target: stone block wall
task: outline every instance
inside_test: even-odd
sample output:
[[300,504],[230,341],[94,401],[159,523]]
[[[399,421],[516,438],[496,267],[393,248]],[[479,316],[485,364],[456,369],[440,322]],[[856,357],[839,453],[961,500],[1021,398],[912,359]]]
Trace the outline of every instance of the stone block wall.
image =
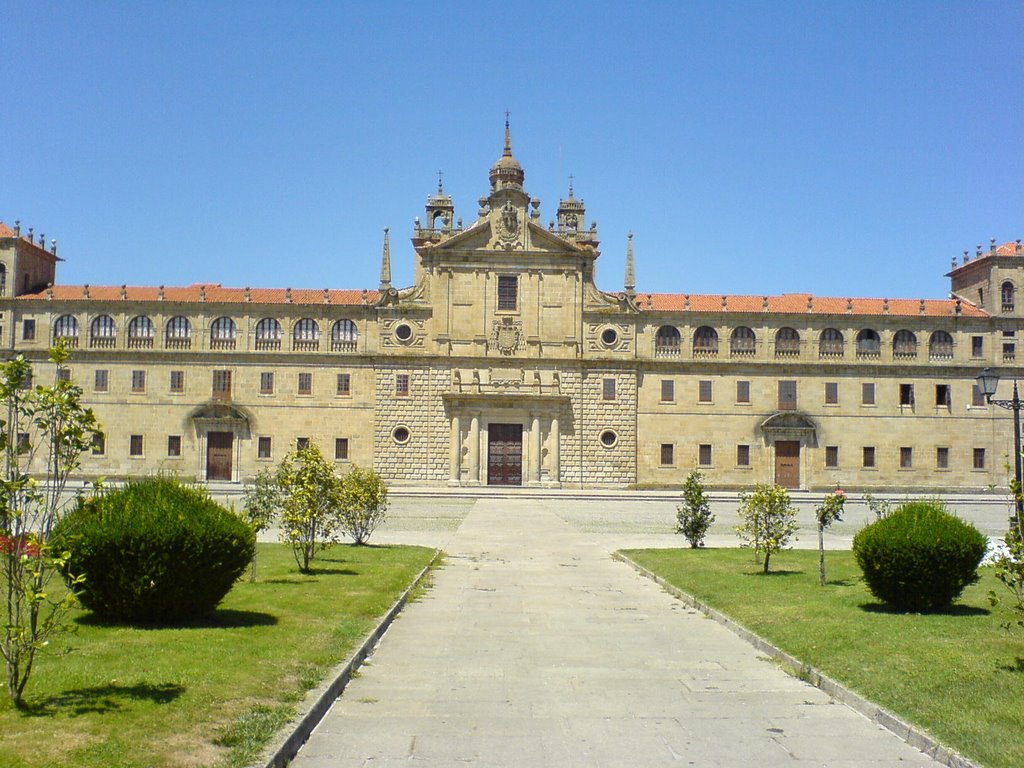
[[[375,469],[385,480],[412,483],[435,483],[444,481],[448,460],[448,444],[450,433],[441,395],[449,385],[451,373],[447,368],[412,368],[400,366],[380,365],[376,369],[375,415],[374,421]],[[409,375],[409,393],[403,397],[396,394],[395,384],[397,375]],[[395,440],[395,430],[401,427],[408,430],[409,438],[404,444]]]

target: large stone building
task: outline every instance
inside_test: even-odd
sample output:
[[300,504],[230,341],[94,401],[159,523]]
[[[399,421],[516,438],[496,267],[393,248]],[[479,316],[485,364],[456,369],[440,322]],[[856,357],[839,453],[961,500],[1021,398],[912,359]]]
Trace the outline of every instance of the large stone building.
[[1024,313],[1016,295],[1024,275],[1020,242],[991,247],[954,265],[950,299],[865,299],[789,294],[778,296],[655,294],[635,291],[631,242],[622,292],[605,293],[594,285],[599,235],[570,187],[551,224],[542,224],[538,199],[530,199],[506,129],[505,150],[490,171],[490,191],[467,227],[440,186],[414,228],[415,280],[411,288],[393,288],[386,231],[379,291],[226,288],[202,283],[185,287],[69,286],[56,283],[56,248],[46,249],[43,238],[0,224],[0,285],[3,345],[36,361],[37,378],[54,375],[45,362],[47,348],[62,337],[75,348],[69,374],[82,386],[106,433],[82,465],[84,475],[114,477],[163,471],[203,480],[242,482],[278,460],[297,442],[311,441],[340,464],[371,466],[395,484],[576,487],[670,486],[698,467],[715,487],[742,487],[772,481],[794,488],[982,488],[1005,484],[1012,441],[1010,415],[984,402],[974,378],[986,365],[1013,376]]

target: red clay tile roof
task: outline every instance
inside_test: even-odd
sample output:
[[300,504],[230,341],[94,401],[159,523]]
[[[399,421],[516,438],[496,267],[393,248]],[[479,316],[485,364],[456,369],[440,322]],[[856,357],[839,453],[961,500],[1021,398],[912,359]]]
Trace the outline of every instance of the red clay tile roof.
[[[819,297],[808,294],[784,294],[780,296],[762,296],[659,294],[637,292],[636,297],[641,310],[677,312],[685,311],[702,312],[730,312],[784,314],[832,314],[915,316],[950,316],[956,314],[957,301],[950,299],[939,300]],[[988,313],[967,302],[960,302],[960,315],[970,317],[985,317]]]
[[1023,254],[1018,249],[1018,242],[1007,242],[996,247],[994,251],[990,248],[983,250],[980,255],[972,254],[968,254],[969,261],[953,267],[952,271],[948,274],[952,275],[961,269],[968,268],[993,256],[1019,256]]
[[[185,287],[170,286],[162,288],[165,302],[199,303],[204,293],[206,303],[246,303],[246,288],[225,288],[219,284],[197,284]],[[324,289],[290,289],[291,303],[299,305],[359,305],[363,303],[363,290],[333,289],[327,291],[327,301]],[[122,300],[122,288],[118,286],[82,286],[54,285],[52,289],[52,299],[57,300],[79,300],[114,301]],[[260,304],[287,304],[289,289],[265,288],[250,288],[249,292],[249,303]],[[161,288],[152,286],[125,286],[123,300],[132,301],[159,301]],[[50,299],[47,289],[36,293],[20,295],[20,299]],[[366,291],[366,301],[374,304],[380,296],[377,290]]]
[[14,231],[7,226],[4,222],[0,221],[0,237],[15,237],[16,235]]

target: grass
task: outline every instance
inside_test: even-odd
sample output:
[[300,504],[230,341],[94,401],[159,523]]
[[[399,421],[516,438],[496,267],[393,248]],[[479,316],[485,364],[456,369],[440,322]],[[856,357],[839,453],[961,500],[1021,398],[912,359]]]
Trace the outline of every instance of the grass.
[[[999,625],[1014,618],[1009,592],[984,568],[981,582],[969,587],[949,611],[929,614],[900,614],[889,611],[868,592],[851,552],[827,552],[828,586],[818,585],[817,551],[789,551],[773,556],[771,574],[761,575],[749,549],[624,550],[626,556],[727,615],[785,651],[926,730],[944,744],[991,768],[1024,766],[1024,632],[1008,632]],[[988,590],[995,590],[1003,602],[993,609],[988,603]]]
[[66,639],[73,651],[65,656],[46,651],[39,659],[26,692],[30,710],[20,713],[9,706],[5,690],[0,692],[0,763],[6,768],[184,768],[245,766],[292,715],[297,701],[355,648],[434,554],[432,550],[416,547],[337,546],[319,555],[310,576],[300,574],[286,545],[260,544],[258,557],[259,581],[249,584],[248,571],[215,612],[204,621],[172,628],[136,628],[104,624],[83,611],[76,616],[77,632]]

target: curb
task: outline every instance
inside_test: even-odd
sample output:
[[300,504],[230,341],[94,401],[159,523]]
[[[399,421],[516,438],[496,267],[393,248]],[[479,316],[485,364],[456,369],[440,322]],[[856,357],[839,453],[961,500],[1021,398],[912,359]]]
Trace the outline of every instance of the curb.
[[925,731],[902,720],[893,713],[872,702],[825,675],[815,668],[798,660],[728,617],[635,562],[620,552],[613,552],[612,558],[630,566],[641,575],[655,582],[671,595],[725,627],[776,662],[794,676],[821,690],[835,700],[853,709],[878,725],[888,730],[905,742],[948,768],[983,768],[939,743]]
[[438,548],[429,563],[424,567],[376,626],[364,639],[352,654],[329,673],[325,682],[307,692],[299,707],[299,713],[286,727],[291,728],[291,732],[277,739],[264,749],[258,761],[250,764],[251,767],[270,768],[285,768],[296,755],[319,723],[342,693],[355,672],[368,656],[392,623],[407,603],[411,594],[435,566],[443,552]]

